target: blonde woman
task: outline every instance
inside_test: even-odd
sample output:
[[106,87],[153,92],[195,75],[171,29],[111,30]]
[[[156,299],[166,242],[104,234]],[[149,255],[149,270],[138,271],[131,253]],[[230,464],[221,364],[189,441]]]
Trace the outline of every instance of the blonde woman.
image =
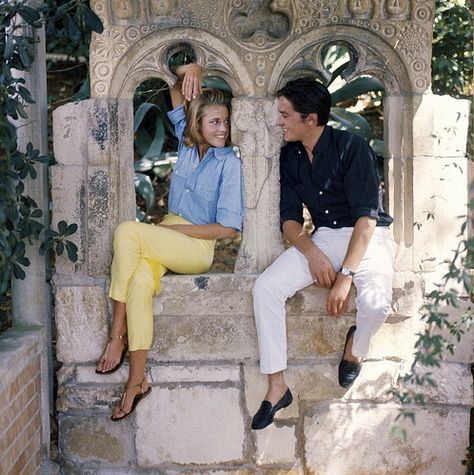
[[120,224],[114,233],[114,257],[111,270],[111,285],[109,295],[114,302],[113,317],[109,341],[97,365],[96,373],[109,374],[121,367],[128,346],[130,364],[128,380],[120,403],[113,408],[111,420],[119,421],[132,413],[139,402],[151,392],[151,387],[144,374],[148,351],[152,343],[153,331],[152,297],[160,291],[160,279],[168,270],[182,274],[194,274],[206,272],[212,264],[216,239],[233,237],[241,230],[243,217],[243,202],[241,162],[230,146],[230,106],[221,91],[214,89],[201,89],[202,71],[197,64],[189,64],[177,68],[178,81],[170,91],[173,108],[167,115],[174,124],[179,143],[178,156],[172,175],[168,206],[169,212],[158,226],[131,221]]

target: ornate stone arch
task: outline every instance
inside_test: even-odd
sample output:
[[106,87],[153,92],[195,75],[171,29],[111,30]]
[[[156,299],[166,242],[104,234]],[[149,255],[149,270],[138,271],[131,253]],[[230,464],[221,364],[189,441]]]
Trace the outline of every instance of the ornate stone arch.
[[208,33],[187,28],[170,28],[151,33],[130,47],[126,52],[122,54],[111,72],[100,77],[100,67],[106,67],[106,63],[98,63],[92,66],[96,74],[96,79],[92,84],[92,94],[96,96],[105,96],[113,98],[131,99],[136,88],[141,82],[151,77],[159,77],[163,79],[169,84],[173,84],[175,78],[168,68],[169,51],[183,43],[190,44],[196,55],[197,61],[203,65],[209,74],[218,76],[227,81],[233,92],[233,96],[252,95],[254,87],[252,81],[237,52],[226,44]]
[[268,85],[269,93],[273,93],[287,80],[303,72],[312,71],[324,80],[328,80],[330,75],[324,66],[322,60],[324,50],[327,45],[334,42],[347,44],[355,66],[344,76],[348,81],[359,75],[372,75],[381,81],[384,85],[388,95],[412,92],[409,73],[403,60],[390,44],[386,43],[378,34],[352,26],[332,25],[317,29],[299,37],[281,53],[273,69]]

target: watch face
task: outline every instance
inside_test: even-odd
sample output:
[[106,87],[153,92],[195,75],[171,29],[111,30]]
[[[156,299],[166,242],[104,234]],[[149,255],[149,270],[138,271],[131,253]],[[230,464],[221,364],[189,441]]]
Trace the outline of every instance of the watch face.
[[342,267],[341,272],[344,276],[347,276],[352,275],[352,274],[351,270],[347,267]]

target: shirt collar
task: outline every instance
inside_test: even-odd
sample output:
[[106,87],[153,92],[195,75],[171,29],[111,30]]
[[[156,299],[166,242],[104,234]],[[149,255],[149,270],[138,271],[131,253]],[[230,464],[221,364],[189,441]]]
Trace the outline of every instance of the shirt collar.
[[222,161],[229,152],[229,148],[231,147],[218,147],[220,148],[211,147],[209,151],[209,152],[213,153],[213,155],[217,160]]
[[326,155],[331,140],[332,134],[332,127],[327,125],[325,125],[322,133],[314,148],[313,149],[313,156],[317,153],[319,153],[323,155]]

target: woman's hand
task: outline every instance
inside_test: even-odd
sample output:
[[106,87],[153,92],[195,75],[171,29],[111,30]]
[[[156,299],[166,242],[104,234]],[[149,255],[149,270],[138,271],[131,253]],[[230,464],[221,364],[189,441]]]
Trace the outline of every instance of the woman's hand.
[[178,66],[176,73],[178,77],[176,84],[170,89],[170,93],[173,109],[183,104],[185,100],[190,101],[200,95],[202,91],[201,85],[202,81],[202,68],[198,64],[192,63],[190,64]]
[[202,71],[201,67],[197,64],[188,64],[182,82],[182,93],[185,99],[189,101],[196,98],[201,94],[202,90]]

